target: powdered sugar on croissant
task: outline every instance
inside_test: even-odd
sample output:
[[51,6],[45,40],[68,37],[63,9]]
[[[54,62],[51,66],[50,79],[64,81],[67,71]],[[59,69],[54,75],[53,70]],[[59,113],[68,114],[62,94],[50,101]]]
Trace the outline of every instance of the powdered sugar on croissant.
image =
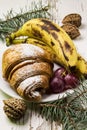
[[51,54],[45,50],[41,48],[31,44],[16,44],[18,45],[13,45],[6,50],[3,55],[2,62],[2,70],[3,76],[14,90],[22,97],[30,101],[37,101],[41,100],[42,96],[42,94],[49,86],[49,81],[53,73],[53,69],[52,54]]

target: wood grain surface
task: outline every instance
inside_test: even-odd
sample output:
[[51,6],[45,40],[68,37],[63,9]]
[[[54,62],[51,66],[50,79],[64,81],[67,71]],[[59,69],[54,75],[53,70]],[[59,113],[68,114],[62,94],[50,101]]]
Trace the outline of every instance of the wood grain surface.
[[[9,120],[4,113],[3,108],[3,100],[8,98],[8,96],[4,93],[1,90],[0,92],[0,129],[3,130],[62,130],[62,125],[60,125],[60,127],[58,122],[51,122],[47,121],[39,115],[39,114],[29,110],[27,110],[27,112],[24,118],[19,121],[14,123]],[[87,39],[86,37],[87,29],[87,0],[42,0],[43,5],[46,5],[48,2],[51,7],[52,5],[52,9],[50,9],[50,11],[52,15],[52,19],[57,23],[61,25],[61,22],[64,16],[70,13],[77,13],[81,14],[83,22],[83,29],[85,26],[86,30],[84,29],[83,33],[81,34],[83,38]],[[0,0],[0,16],[3,17],[2,13],[3,14],[6,14],[6,11],[12,8],[16,11],[23,7],[27,4],[27,5],[32,1],[30,0],[18,0],[12,1],[14,0]],[[78,41],[77,39],[76,44],[77,50],[79,46],[78,44],[79,40]],[[84,51],[82,52],[82,55],[84,55]],[[83,48],[84,42],[83,45],[81,45]],[[37,3],[38,0],[36,0]],[[81,40],[83,40],[82,37]],[[1,41],[0,44],[2,44]],[[87,51],[87,48],[86,49]],[[79,50],[80,52],[80,49]]]

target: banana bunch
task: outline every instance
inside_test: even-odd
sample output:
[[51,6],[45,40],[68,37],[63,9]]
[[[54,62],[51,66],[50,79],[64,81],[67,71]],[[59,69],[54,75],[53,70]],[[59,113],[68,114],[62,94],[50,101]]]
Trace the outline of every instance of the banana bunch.
[[[53,55],[53,61],[63,66],[69,70],[72,68],[74,68],[80,72],[82,74],[87,75],[87,63],[77,52],[75,46],[73,42],[63,29],[60,26],[49,20],[44,18],[38,18],[36,19],[32,19],[26,22],[18,31],[13,33],[9,36],[6,39],[7,45],[14,44],[24,43],[28,43],[33,44],[42,48],[48,51]],[[27,38],[19,39],[17,39],[21,37],[19,36],[27,36]]]
[[62,28],[56,24],[49,20],[44,18],[35,18],[37,19],[32,19],[26,22],[18,31],[13,33],[6,39],[7,43],[7,45],[11,44],[12,41],[17,38],[21,36],[26,36],[32,38],[37,39],[43,42],[51,48],[54,52],[55,53],[58,60],[58,63],[64,66],[69,69],[70,68],[74,66],[76,66],[77,58],[77,52],[75,47],[71,39],[70,38]]

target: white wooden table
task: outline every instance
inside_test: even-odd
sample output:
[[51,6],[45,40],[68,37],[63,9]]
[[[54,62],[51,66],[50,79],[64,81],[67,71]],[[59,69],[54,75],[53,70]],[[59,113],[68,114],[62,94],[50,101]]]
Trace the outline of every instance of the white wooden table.
[[[81,48],[84,46],[85,46],[87,39],[87,6],[87,0],[47,0],[43,0],[41,1],[45,4],[44,5],[48,3],[54,8],[50,10],[53,15],[53,17],[54,21],[60,24],[63,17],[69,13],[77,13],[81,14],[82,18],[82,25],[80,29],[81,31],[81,37],[82,44],[80,43],[79,45],[79,39],[76,40],[75,43],[78,50],[83,55],[87,60],[87,54],[86,56],[85,51],[87,51],[87,44],[83,51],[82,51],[79,49],[78,49],[80,44]],[[37,114],[31,111],[27,111],[27,112],[26,116],[22,120],[15,123],[11,122],[6,116],[4,113],[3,108],[3,100],[8,98],[8,96],[4,93],[1,90],[0,93],[0,129],[3,130],[62,130],[62,127],[60,126],[58,126],[58,122],[49,122],[44,119],[43,119]],[[32,1],[30,0],[0,0],[0,18],[2,18],[4,13],[5,15],[8,9],[9,12],[9,9],[13,8],[14,11],[15,9],[15,12],[19,11],[19,10],[27,5]],[[40,0],[36,0],[36,2],[38,1]],[[0,44],[2,44],[1,41]]]

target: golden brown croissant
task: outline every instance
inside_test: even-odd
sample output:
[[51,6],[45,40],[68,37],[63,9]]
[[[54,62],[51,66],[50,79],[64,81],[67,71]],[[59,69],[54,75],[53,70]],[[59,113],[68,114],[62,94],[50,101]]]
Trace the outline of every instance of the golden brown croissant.
[[49,83],[50,77],[51,77],[53,73],[53,69],[52,56],[50,53],[45,50],[44,50],[41,48],[31,44],[19,44],[21,45],[16,44],[18,45],[13,45],[6,50],[3,55],[2,62],[2,68],[3,76],[9,83],[12,88],[21,96],[26,99],[30,101],[39,101],[42,97],[42,93],[49,87]]

